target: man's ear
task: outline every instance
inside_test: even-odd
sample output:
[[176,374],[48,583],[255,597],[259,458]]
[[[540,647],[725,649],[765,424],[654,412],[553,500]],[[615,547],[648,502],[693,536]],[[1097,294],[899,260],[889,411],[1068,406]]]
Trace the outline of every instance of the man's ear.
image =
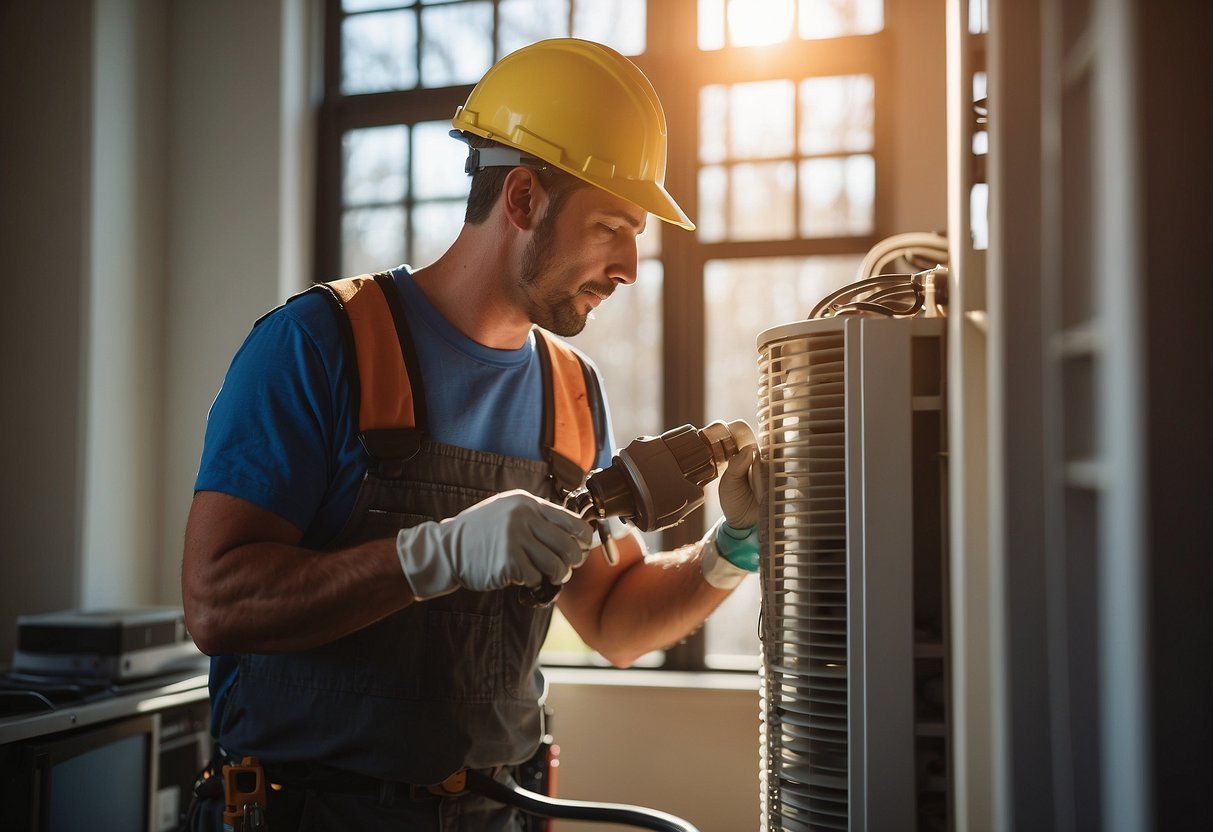
[[502,201],[505,213],[511,224],[521,230],[528,230],[534,227],[539,218],[545,194],[535,171],[526,167],[515,167],[508,174],[502,187]]

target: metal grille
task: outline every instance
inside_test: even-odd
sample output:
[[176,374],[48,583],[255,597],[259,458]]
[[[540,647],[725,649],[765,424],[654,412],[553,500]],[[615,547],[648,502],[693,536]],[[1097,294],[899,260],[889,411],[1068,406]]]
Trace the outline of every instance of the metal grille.
[[948,774],[947,765],[947,645],[944,519],[944,319],[923,317],[900,319],[865,314],[804,321],[777,327],[759,335],[759,435],[767,465],[761,564],[763,669],[761,695],[762,827],[768,832],[893,831],[947,829]]
[[844,335],[841,322],[819,321],[799,327],[802,334],[762,345],[759,362],[759,438],[769,457],[765,559],[762,571],[762,632],[764,676],[761,695],[762,816],[768,830],[848,830],[849,811],[846,488],[844,398]]

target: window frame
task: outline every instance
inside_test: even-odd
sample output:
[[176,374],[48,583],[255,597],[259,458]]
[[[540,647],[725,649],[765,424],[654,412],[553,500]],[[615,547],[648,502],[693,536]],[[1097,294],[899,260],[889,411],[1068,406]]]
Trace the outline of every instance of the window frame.
[[[892,232],[892,168],[890,108],[883,98],[891,87],[889,48],[896,19],[896,0],[884,0],[884,26],[878,33],[805,41],[798,36],[798,2],[789,40],[778,44],[703,51],[698,46],[698,5],[696,0],[650,0],[646,4],[646,47],[644,53],[630,57],[651,80],[662,102],[669,128],[666,187],[692,219],[698,215],[699,135],[699,90],[705,86],[789,78],[798,86],[805,78],[861,74],[871,76],[873,84],[873,145],[870,152],[876,166],[872,232],[866,235],[805,238],[798,235],[792,239],[700,242],[696,233],[664,227],[658,257],[663,269],[662,312],[661,411],[664,425],[706,424],[706,371],[704,360],[707,328],[703,273],[708,261],[777,257],[862,254]],[[343,135],[347,130],[449,119],[474,88],[473,84],[348,95],[341,94],[341,0],[325,0],[323,94],[318,116],[314,281],[334,280],[341,273]],[[707,670],[703,629],[665,651],[663,670]],[[670,548],[697,541],[705,531],[704,512],[700,510],[678,526],[662,533],[663,546]],[[673,35],[655,47],[654,32]],[[407,213],[415,200],[411,187],[404,202]],[[497,4],[494,0],[494,33],[497,27]],[[800,94],[795,95],[798,125]]]

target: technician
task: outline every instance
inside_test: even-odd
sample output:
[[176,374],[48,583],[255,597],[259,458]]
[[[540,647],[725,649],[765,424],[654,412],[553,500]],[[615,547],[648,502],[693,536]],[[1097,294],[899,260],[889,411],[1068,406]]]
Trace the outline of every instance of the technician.
[[433,264],[315,286],[260,319],[236,355],[210,413],[185,539],[182,582],[188,628],[211,662],[212,730],[228,757],[257,756],[267,767],[270,829],[521,829],[513,810],[472,795],[450,796],[452,776],[466,769],[488,770],[503,779],[540,744],[544,683],[536,662],[551,610],[523,603],[526,587],[563,583],[557,605],[586,643],[620,668],[693,632],[756,564],[758,503],[750,484],[753,449],[736,455],[721,479],[722,522],[697,545],[676,553],[648,556],[635,529],[622,534],[615,567],[600,556],[589,525],[559,504],[591,469],[609,465],[614,451],[596,368],[559,338],[579,333],[592,309],[637,278],[637,239],[649,215],[689,230],[695,226],[665,190],[666,124],[660,101],[640,69],[611,49],[579,39],[555,39],[525,47],[492,67],[454,115],[452,135],[468,143],[471,186],[465,224],[451,247]]

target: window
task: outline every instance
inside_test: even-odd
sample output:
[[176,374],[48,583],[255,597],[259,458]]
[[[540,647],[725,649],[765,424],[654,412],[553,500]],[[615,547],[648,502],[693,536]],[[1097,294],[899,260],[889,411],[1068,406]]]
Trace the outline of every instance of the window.
[[[467,190],[463,145],[448,138],[449,120],[484,71],[505,54],[541,38],[571,35],[601,41],[632,57],[658,89],[670,125],[667,187],[699,227],[691,234],[652,220],[641,238],[640,279],[601,307],[574,343],[592,356],[604,374],[617,444],[684,424],[744,418],[756,425],[756,337],[766,328],[804,317],[819,298],[853,279],[862,255],[889,230],[882,227],[882,184],[887,180],[880,103],[884,65],[884,2],[875,0],[327,0],[325,101],[321,121],[321,171],[317,210],[317,280],[389,267],[403,261],[422,267],[440,254],[459,232]],[[687,643],[644,660],[678,668],[755,668],[758,663],[758,585],[750,580]],[[697,539],[716,517],[714,493],[705,510],[664,535],[650,535],[650,546],[668,548]],[[584,647],[557,621],[548,644],[566,658],[587,661]]]

